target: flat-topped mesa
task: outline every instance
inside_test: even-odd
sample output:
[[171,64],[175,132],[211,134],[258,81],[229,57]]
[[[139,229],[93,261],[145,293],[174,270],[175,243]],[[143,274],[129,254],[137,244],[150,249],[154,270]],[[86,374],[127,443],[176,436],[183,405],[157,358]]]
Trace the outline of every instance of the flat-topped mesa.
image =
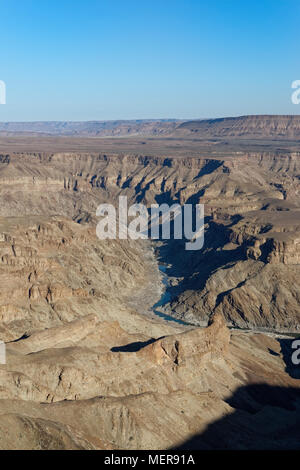
[[172,335],[162,338],[147,346],[142,351],[141,353],[154,358],[155,362],[164,365],[171,363],[172,365],[181,366],[189,365],[195,361],[199,361],[217,359],[224,357],[227,353],[230,339],[230,332],[226,325],[222,314],[217,313],[212,317],[208,327],[204,329],[198,328],[174,335]]
[[96,138],[105,137],[153,137],[175,137],[195,135],[200,138],[214,137],[218,138],[231,137],[265,138],[270,137],[290,139],[300,136],[300,116],[294,115],[247,115],[245,116],[220,118],[216,119],[204,119],[191,121],[175,120],[132,120],[72,122],[4,122],[0,123],[0,136],[17,137],[35,136],[35,138],[66,138],[78,137],[85,138],[92,137]]
[[177,132],[187,136],[190,133],[196,133],[202,137],[233,137],[237,138],[241,137],[264,138],[270,137],[281,138],[295,138],[300,136],[300,116],[296,115],[249,115],[247,116],[231,117],[183,122],[177,128]]
[[51,136],[111,137],[130,136],[152,136],[170,134],[182,121],[174,119],[144,119],[140,120],[124,120],[102,121],[81,121],[77,122],[59,121],[16,122],[0,122],[0,135],[18,135]]

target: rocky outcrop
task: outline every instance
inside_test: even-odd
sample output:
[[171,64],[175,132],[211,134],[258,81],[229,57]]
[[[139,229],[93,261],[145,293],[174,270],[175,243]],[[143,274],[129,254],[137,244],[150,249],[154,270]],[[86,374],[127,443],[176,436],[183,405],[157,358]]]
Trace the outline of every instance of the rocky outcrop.
[[169,336],[161,339],[146,347],[143,351],[147,354],[152,354],[158,364],[172,363],[179,367],[189,367],[195,357],[199,365],[202,359],[210,358],[209,360],[213,359],[224,358],[227,354],[230,336],[229,331],[226,326],[222,315],[217,314],[212,318],[211,325],[205,329],[196,329],[182,333],[178,335]]
[[[6,366],[0,366],[1,381],[0,420],[2,424],[0,432],[0,448],[59,449],[163,449],[180,445],[197,435],[203,434],[209,425],[242,410],[243,418],[238,424],[243,430],[241,437],[246,447],[255,439],[258,424],[275,412],[282,417],[277,429],[282,432],[292,424],[285,410],[288,405],[284,397],[273,406],[271,402],[266,412],[258,394],[237,393],[243,386],[265,382],[271,385],[299,388],[298,381],[290,377],[284,370],[280,343],[275,339],[264,335],[234,332],[230,335],[221,315],[215,315],[208,329],[194,329],[155,339],[122,331],[118,325],[98,322],[92,334],[87,326],[85,339],[78,334],[79,323],[63,327],[67,342],[58,341],[58,329],[47,331],[47,350],[44,333],[7,345],[8,362]],[[289,444],[286,438],[272,442],[265,426],[261,424],[260,432],[266,432],[259,440],[261,446],[283,447]],[[200,439],[200,448],[218,445]],[[296,395],[292,394],[288,398],[293,402]],[[260,412],[253,416],[253,409]],[[19,433],[16,440],[16,429]]]

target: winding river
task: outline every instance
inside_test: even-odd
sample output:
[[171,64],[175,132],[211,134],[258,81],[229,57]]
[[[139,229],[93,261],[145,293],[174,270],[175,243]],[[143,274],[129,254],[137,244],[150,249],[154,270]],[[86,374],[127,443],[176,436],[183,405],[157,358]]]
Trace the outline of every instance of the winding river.
[[167,321],[171,321],[186,326],[190,326],[190,324],[184,321],[171,316],[160,311],[159,308],[162,307],[171,300],[171,297],[169,292],[168,291],[169,282],[168,277],[166,273],[167,267],[164,265],[159,265],[159,269],[162,274],[162,282],[164,286],[164,290],[160,299],[159,300],[152,308],[153,313],[159,317]]
[[[168,275],[166,273],[167,269],[167,265],[159,265],[159,269],[162,275],[162,282],[164,286],[164,289],[160,299],[152,308],[152,312],[157,316],[169,322],[174,322],[181,325],[188,326],[196,326],[184,321],[170,315],[163,313],[158,309],[162,307],[166,304],[171,300],[171,296],[168,291],[169,283]],[[272,335],[275,337],[299,337],[299,333],[293,332],[279,332],[275,330],[264,328],[243,328],[231,326],[228,326],[230,330],[237,330],[247,332],[258,333],[262,333]]]

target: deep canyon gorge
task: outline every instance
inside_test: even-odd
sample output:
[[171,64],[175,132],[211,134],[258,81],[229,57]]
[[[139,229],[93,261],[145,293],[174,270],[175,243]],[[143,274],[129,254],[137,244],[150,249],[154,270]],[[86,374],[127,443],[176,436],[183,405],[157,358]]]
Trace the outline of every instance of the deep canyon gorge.
[[[280,117],[253,117],[232,121],[167,122],[96,125],[74,131],[67,127],[67,137],[53,124],[47,136],[43,124],[28,132],[7,125],[0,131],[0,339],[6,343],[7,363],[0,366],[0,448],[69,449],[265,448],[299,448],[299,372],[290,363],[291,338],[300,334],[300,152],[297,147],[300,125],[297,115],[295,119]],[[120,195],[127,196],[130,204],[205,204],[205,244],[200,251],[185,251],[183,241],[99,240],[96,235],[96,210],[99,204],[107,202],[117,205]],[[167,281],[163,283],[159,266],[163,268]]]

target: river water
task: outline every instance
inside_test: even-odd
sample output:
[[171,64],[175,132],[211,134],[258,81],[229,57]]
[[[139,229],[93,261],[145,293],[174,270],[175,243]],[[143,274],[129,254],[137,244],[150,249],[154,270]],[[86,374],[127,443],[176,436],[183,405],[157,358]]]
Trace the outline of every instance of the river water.
[[152,308],[153,313],[159,317],[167,321],[170,321],[175,322],[179,324],[187,326],[191,326],[190,324],[184,321],[171,316],[160,311],[159,308],[162,307],[171,300],[171,297],[169,291],[168,293],[169,282],[168,277],[166,273],[167,267],[164,265],[159,265],[159,269],[162,275],[162,282],[164,286],[164,290],[160,299],[159,300]]
[[[169,322],[175,322],[178,324],[186,326],[196,326],[184,321],[170,315],[164,313],[159,310],[166,304],[171,300],[171,296],[168,291],[169,283],[168,275],[166,273],[167,269],[167,265],[159,265],[159,269],[162,276],[162,282],[164,286],[164,289],[160,299],[152,308],[152,312],[157,316]],[[274,330],[265,328],[245,328],[229,326],[229,330],[237,330],[247,332],[258,333],[262,333],[270,335],[277,337],[299,337],[299,333],[289,332],[278,332]]]

